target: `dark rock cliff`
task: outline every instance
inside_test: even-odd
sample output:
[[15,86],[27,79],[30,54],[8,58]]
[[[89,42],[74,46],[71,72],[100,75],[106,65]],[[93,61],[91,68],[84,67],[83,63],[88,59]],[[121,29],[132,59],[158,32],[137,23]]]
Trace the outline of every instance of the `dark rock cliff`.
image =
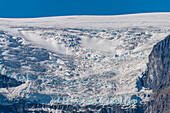
[[170,88],[169,84],[170,78],[170,41],[170,35],[163,40],[158,43],[154,46],[152,51],[150,55],[149,56],[149,65],[145,75],[143,78],[143,86],[147,88],[149,88],[153,90],[153,94],[151,98],[149,103],[147,104],[147,108],[145,112],[150,113],[170,113],[170,107],[169,109],[170,103],[170,95],[169,97],[170,92]]
[[145,87],[155,90],[157,90],[160,86],[161,88],[169,86],[170,76],[169,78],[170,72],[169,74],[170,70],[170,66],[169,68],[170,62],[170,35],[165,38],[165,39],[158,43],[154,46],[152,51],[150,55],[149,56],[149,62],[148,71],[147,69],[146,74],[143,78],[143,83],[144,87]]

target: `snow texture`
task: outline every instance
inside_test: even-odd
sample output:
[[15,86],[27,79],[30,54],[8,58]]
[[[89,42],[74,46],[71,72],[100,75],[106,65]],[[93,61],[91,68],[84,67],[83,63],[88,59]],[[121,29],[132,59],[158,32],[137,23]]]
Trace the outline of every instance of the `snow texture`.
[[133,105],[139,103],[148,101],[152,91],[144,88],[141,85],[140,79],[143,72],[147,69],[148,57],[154,44],[165,38],[170,32],[170,13],[150,13],[146,14],[139,14],[115,16],[76,16],[54,17],[27,19],[10,19],[0,18],[0,73],[16,80],[26,82],[18,87],[4,88],[0,88],[0,93],[11,101],[15,101],[18,99],[26,99],[30,101],[37,101],[41,103],[52,104],[58,103],[87,105],[92,104],[102,104],[106,105],[111,104],[116,104]]

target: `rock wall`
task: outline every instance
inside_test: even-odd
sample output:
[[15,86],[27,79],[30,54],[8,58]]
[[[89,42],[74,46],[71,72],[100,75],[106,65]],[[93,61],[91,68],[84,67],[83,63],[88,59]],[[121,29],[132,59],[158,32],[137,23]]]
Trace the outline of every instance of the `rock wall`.
[[143,86],[147,88],[149,88],[153,90],[153,94],[151,97],[150,101],[147,105],[146,113],[170,113],[170,108],[169,110],[170,102],[170,87],[169,83],[170,79],[170,35],[163,40],[158,43],[154,46],[152,51],[150,55],[149,56],[149,65],[145,75],[143,78]]
[[169,74],[170,70],[170,66],[169,68],[170,62],[170,35],[165,38],[165,39],[158,43],[154,46],[152,51],[150,55],[149,56],[149,63],[148,70],[146,72],[145,76],[143,78],[143,86],[151,89],[156,90],[160,87],[162,88],[165,87],[169,86],[170,76],[169,78],[170,72]]

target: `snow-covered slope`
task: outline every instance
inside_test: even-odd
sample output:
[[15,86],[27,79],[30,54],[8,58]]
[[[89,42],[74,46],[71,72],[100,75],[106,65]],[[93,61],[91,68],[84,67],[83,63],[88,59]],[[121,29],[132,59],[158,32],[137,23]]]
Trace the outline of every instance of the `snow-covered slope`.
[[94,104],[117,104],[132,105],[138,103],[144,102],[148,100],[152,91],[144,88],[141,85],[140,77],[147,67],[148,60],[148,56],[152,49],[153,45],[166,37],[170,32],[170,13],[150,13],[146,14],[123,15],[119,16],[76,16],[54,17],[30,19],[8,19],[0,18],[0,73],[16,80],[24,82],[25,83],[17,87],[7,88],[0,88],[1,94],[11,101],[17,101],[17,99],[25,99],[31,101],[37,101],[41,103],[48,103],[52,104],[56,103],[71,104],[79,104],[83,105]]

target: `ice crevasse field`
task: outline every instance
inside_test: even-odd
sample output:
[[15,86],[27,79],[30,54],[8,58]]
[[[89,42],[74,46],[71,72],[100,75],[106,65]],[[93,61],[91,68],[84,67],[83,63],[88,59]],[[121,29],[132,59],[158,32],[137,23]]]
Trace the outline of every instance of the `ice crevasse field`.
[[146,14],[138,14],[114,16],[74,16],[52,17],[39,18],[21,19],[14,19],[0,18],[0,73],[9,77],[23,82],[22,84],[16,87],[0,88],[0,93],[8,99],[8,101],[0,101],[3,104],[10,104],[22,99],[30,101],[36,101],[41,103],[50,104],[60,103],[65,104],[77,104],[84,105],[95,104],[110,105],[114,104],[133,105],[145,102],[149,100],[152,91],[143,87],[140,79],[143,75],[146,69],[147,69],[148,57],[154,45],[165,38],[170,32],[170,13],[148,13]]

